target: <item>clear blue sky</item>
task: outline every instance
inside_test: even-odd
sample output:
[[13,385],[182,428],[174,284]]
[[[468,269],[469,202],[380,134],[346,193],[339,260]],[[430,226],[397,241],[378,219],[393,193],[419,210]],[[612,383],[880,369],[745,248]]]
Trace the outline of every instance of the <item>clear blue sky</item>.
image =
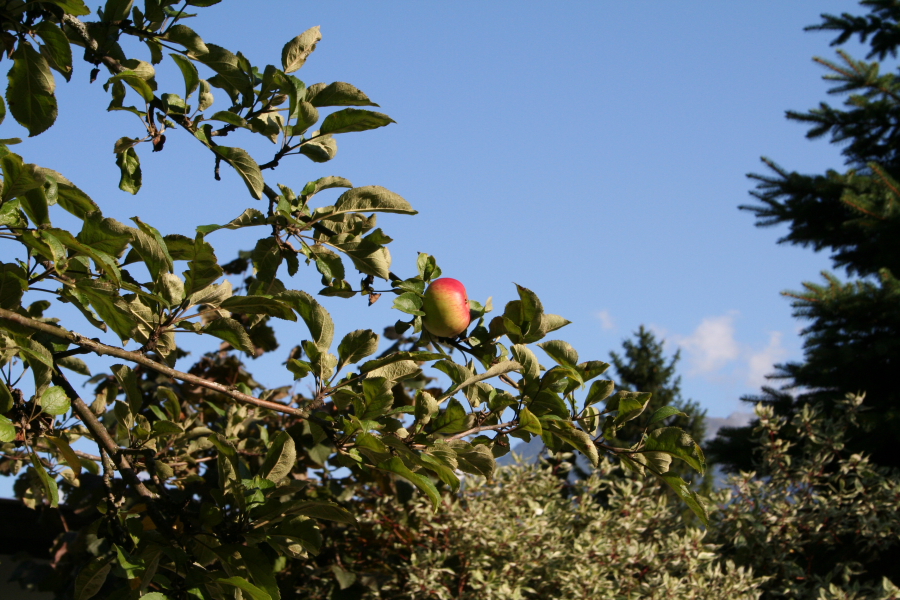
[[[788,168],[812,172],[842,167],[838,151],[824,141],[807,142],[804,127],[784,120],[785,109],[808,109],[826,97],[820,69],[810,61],[813,55],[833,56],[828,34],[802,32],[822,12],[860,11],[849,1],[795,2],[302,2],[286,1],[228,2],[200,11],[203,17],[191,24],[205,40],[244,52],[256,64],[279,63],[282,44],[312,25],[321,25],[323,40],[298,76],[307,83],[349,81],[365,91],[398,124],[374,131],[340,136],[338,158],[321,166],[295,156],[267,178],[296,188],[322,175],[343,175],[358,185],[380,184],[406,197],[421,213],[415,217],[388,215],[378,222],[396,241],[391,246],[395,273],[412,275],[418,250],[436,255],[446,275],[464,281],[473,299],[492,297],[499,308],[515,296],[513,281],[537,291],[547,310],[574,321],[558,335],[572,343],[584,359],[605,359],[642,323],[666,337],[668,350],[683,349],[683,391],[716,417],[742,408],[737,397],[755,390],[774,361],[800,357],[799,327],[780,291],[797,288],[829,265],[826,255],[775,245],[783,230],[759,230],[738,204],[749,202],[747,172],[761,170],[759,156],[767,155]],[[60,120],[49,132],[18,147],[28,160],[60,170],[97,199],[106,214],[124,221],[137,214],[166,233],[191,234],[197,224],[226,222],[254,203],[234,174],[223,168],[224,181],[212,181],[212,163],[183,132],[173,132],[161,154],[140,146],[146,187],[135,197],[119,191],[112,147],[117,137],[142,135],[137,119],[126,113],[104,113],[108,99],[99,82],[88,86],[88,65],[79,63],[71,83],[60,82]],[[325,301],[341,333],[358,328],[380,329],[400,317],[386,296],[371,309],[361,299]],[[251,244],[251,235],[222,231],[209,237],[223,261]],[[251,365],[265,384],[282,385],[282,350]],[[290,324],[281,332],[284,351],[307,334],[300,324]],[[160,72],[160,90],[180,91],[181,77],[171,69]],[[229,143],[248,148],[262,161],[273,149],[235,136]],[[308,268],[294,286],[318,290],[317,275]],[[7,118],[2,138],[23,133]]]

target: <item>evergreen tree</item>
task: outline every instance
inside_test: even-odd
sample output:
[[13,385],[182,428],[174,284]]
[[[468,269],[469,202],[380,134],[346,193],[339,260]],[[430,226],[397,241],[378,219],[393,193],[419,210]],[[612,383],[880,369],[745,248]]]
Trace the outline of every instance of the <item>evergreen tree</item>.
[[[900,394],[894,380],[900,356],[900,258],[900,86],[899,72],[882,73],[879,61],[896,56],[900,40],[900,3],[896,0],[866,0],[860,3],[870,11],[865,15],[822,15],[822,22],[806,29],[839,32],[832,45],[841,46],[855,35],[870,48],[865,60],[857,60],[841,49],[836,60],[814,59],[828,70],[824,78],[833,83],[830,93],[847,97],[842,108],[823,103],[806,113],[787,112],[788,119],[811,125],[806,137],[813,139],[829,136],[831,143],[841,144],[847,170],[813,174],[791,172],[764,158],[772,173],[749,176],[758,182],[753,194],[760,203],[740,207],[755,214],[759,227],[787,224],[790,230],[779,242],[829,251],[835,268],[845,270],[851,282],[825,272],[823,284],[805,283],[803,292],[786,294],[793,299],[794,315],[809,322],[804,331],[804,361],[776,365],[772,380],[783,384],[779,387],[764,387],[761,394],[743,399],[772,405],[782,415],[794,413],[802,406],[820,402],[827,411],[836,409],[836,401],[848,393],[865,392],[868,407],[849,443],[850,451],[870,453],[875,463],[900,467],[900,456],[893,447],[900,422]],[[713,458],[734,468],[748,468],[752,463],[749,428],[723,430],[708,449]]]
[[673,424],[681,427],[695,439],[703,439],[705,431],[705,414],[696,403],[682,398],[680,386],[681,378],[676,375],[676,366],[680,358],[680,350],[667,360],[664,351],[664,342],[656,339],[653,333],[642,325],[634,335],[634,339],[623,340],[624,355],[611,352],[611,362],[616,372],[616,381],[620,389],[631,391],[643,391],[652,393],[652,397],[641,415],[623,426],[617,435],[619,440],[632,444],[637,443],[648,426],[652,414],[658,409],[664,406],[672,406],[682,411],[685,416],[677,415],[671,418]]

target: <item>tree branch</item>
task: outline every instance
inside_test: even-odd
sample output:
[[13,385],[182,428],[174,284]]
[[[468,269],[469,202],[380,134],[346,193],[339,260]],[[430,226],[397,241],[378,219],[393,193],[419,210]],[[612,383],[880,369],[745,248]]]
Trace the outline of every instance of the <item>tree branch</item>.
[[0,307],[0,319],[8,320],[36,331],[40,331],[70,342],[99,355],[111,356],[139,364],[172,378],[220,393],[239,402],[290,415],[304,419],[308,418],[305,411],[278,403],[259,399],[226,386],[200,377],[179,371],[139,353],[104,344],[100,342],[51,324],[41,322]]
[[97,54],[99,46],[98,42],[91,37],[84,23],[75,17],[69,14],[65,14],[62,19],[64,23],[74,29],[82,40],[94,59],[103,63],[112,73],[119,74],[127,69],[115,59],[104,54]]
[[106,428],[93,413],[58,367],[56,367],[52,376],[54,383],[63,388],[70,400],[73,411],[81,420],[93,436],[95,441],[101,449],[107,453],[117,470],[126,482],[136,493],[147,501],[149,515],[157,529],[161,532],[171,536],[172,532],[168,522],[159,511],[155,503],[157,497],[141,481],[129,460],[109,434]]

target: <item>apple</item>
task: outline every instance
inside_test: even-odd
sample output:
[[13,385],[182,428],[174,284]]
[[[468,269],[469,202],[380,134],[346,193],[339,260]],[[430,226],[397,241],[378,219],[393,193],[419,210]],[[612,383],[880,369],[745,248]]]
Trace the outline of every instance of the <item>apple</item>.
[[457,336],[467,328],[470,322],[470,312],[466,290],[462,283],[452,278],[441,278],[434,281],[429,285],[424,294],[422,310],[425,314],[423,318],[423,325],[425,329],[435,336],[448,338]]

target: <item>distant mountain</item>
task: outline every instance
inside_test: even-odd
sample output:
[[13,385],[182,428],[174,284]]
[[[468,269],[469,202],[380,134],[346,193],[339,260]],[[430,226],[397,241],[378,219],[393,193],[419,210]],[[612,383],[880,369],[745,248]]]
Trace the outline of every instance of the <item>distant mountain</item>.
[[[522,462],[529,463],[535,462],[538,456],[544,449],[544,445],[540,437],[536,437],[529,442],[520,442],[513,446],[510,453],[498,459],[498,464],[503,465],[514,464],[516,455]],[[705,417],[706,431],[704,442],[715,437],[717,432],[723,427],[741,427],[750,423],[755,417],[753,413],[734,412],[727,417]]]
[[705,421],[706,425],[706,432],[704,442],[714,438],[719,430],[724,427],[742,427],[747,425],[755,418],[755,414],[742,412],[734,412],[726,418],[714,417],[706,417]]

